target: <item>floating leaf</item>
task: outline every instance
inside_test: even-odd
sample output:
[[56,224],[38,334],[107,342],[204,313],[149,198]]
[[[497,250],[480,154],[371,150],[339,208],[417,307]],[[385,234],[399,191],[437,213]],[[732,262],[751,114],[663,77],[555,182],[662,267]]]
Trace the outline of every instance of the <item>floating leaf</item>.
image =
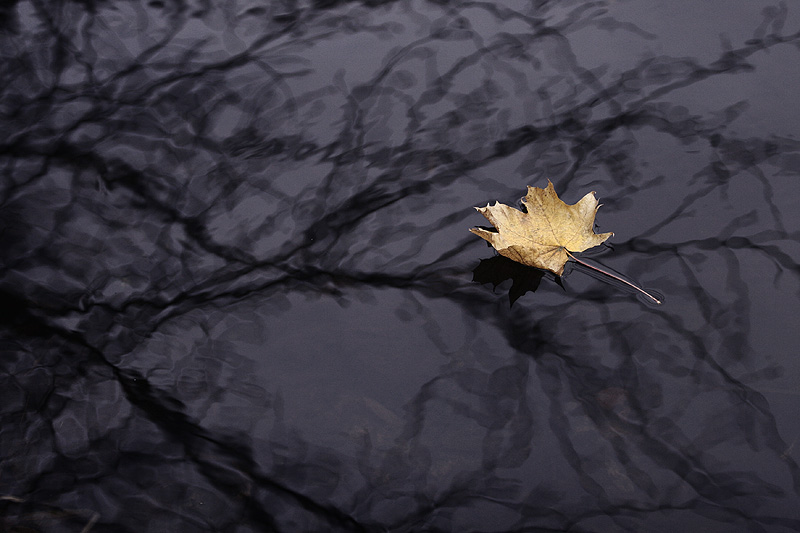
[[550,181],[545,189],[528,186],[528,194],[522,200],[526,213],[499,202],[476,209],[494,225],[497,231],[471,227],[471,232],[486,240],[502,255],[523,264],[550,271],[560,276],[566,263],[571,256],[568,252],[581,252],[598,245],[611,237],[613,233],[595,234],[593,230],[595,215],[600,205],[591,191],[574,205],[567,205],[557,195]]

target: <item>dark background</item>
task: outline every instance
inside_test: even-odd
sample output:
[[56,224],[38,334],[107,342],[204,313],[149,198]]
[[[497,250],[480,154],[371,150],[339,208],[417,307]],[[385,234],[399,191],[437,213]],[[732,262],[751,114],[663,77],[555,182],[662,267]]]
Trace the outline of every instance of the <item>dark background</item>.
[[[19,1],[0,7],[0,529],[29,532],[320,531],[650,531],[788,532],[800,530],[798,295],[800,291],[800,139],[800,12],[794,3],[754,1],[309,2]],[[594,189],[601,203],[596,230],[617,234],[589,257],[664,295],[665,304],[650,307],[622,288],[571,269],[561,281],[504,263],[467,229],[487,222],[472,208],[497,200],[514,206],[528,185],[543,187],[549,178],[568,204]]]

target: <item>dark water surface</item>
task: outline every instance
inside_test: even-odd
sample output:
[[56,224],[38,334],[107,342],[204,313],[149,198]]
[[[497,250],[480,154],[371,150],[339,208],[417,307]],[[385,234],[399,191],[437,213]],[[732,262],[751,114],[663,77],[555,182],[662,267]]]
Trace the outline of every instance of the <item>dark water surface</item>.
[[[0,8],[0,298],[0,530],[23,532],[341,531],[576,532],[650,531],[787,532],[800,530],[800,304],[800,104],[800,6],[792,2],[606,1],[449,2],[443,1],[17,1]],[[601,201],[596,230],[617,235],[589,258],[665,295],[663,306],[646,306],[634,295],[574,268],[560,280],[502,261],[467,229],[485,222],[472,206],[518,202],[527,185],[544,186],[549,178],[569,204],[593,189]]]

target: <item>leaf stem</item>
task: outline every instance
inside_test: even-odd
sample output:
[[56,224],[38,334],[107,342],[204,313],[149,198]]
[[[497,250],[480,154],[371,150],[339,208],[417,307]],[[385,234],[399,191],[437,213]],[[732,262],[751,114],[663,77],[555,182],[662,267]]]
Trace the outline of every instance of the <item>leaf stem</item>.
[[564,247],[564,251],[568,254],[567,255],[577,262],[589,268],[611,277],[612,278],[627,285],[640,292],[654,301],[657,304],[661,306],[662,302],[641,288],[620,277],[605,271],[582,261],[573,255],[567,250]]

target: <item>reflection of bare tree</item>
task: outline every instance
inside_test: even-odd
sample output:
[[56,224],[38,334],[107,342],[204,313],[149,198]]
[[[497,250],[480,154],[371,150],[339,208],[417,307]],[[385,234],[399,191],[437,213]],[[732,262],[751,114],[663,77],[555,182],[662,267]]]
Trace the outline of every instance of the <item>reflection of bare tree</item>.
[[[798,469],[768,399],[748,383],[781,373],[752,343],[753,290],[746,262],[766,260],[796,288],[798,259],[785,244],[795,240],[774,175],[797,175],[800,144],[782,134],[735,135],[730,124],[748,113],[748,102],[724,100],[713,113],[688,109],[679,95],[718,78],[750,72],[766,51],[796,48],[800,34],[785,31],[786,5],[765,8],[750,40],[723,44],[711,62],[659,54],[591,65],[576,48],[588,34],[623,32],[646,42],[660,37],[614,16],[610,2],[535,2],[524,12],[499,3],[273,2],[257,7],[196,8],[184,3],[60,3],[57,10],[38,2],[19,2],[2,12],[2,170],[0,234],[3,345],[1,507],[9,522],[40,528],[58,512],[79,531],[90,521],[94,530],[236,530],[236,525],[272,530],[626,529],[685,512],[709,523],[745,520],[768,527],[797,527],[799,518],[782,512],[798,501]],[[353,403],[386,432],[359,432],[355,457],[303,436],[278,387],[269,388],[254,350],[273,351],[276,341],[265,333],[282,321],[299,296],[329,298],[343,304],[394,293],[397,318],[420,328],[446,361],[395,413],[378,402]],[[614,256],[633,277],[647,277],[658,260],[661,290],[682,304],[663,311],[646,310],[595,283],[577,298],[525,296],[514,308],[470,279],[477,243],[466,232],[474,202],[515,198],[526,184],[557,176],[559,188],[601,187],[609,211],[636,215],[633,199],[654,193],[672,200],[615,244]],[[673,229],[739,185],[746,178],[759,193],[748,212],[719,211],[722,226],[693,235]],[[677,164],[685,174],[653,176],[643,170],[643,138],[705,157]],[[721,457],[759,458],[753,465],[730,465]],[[724,287],[714,285],[703,264],[724,275]],[[456,328],[464,328],[464,341],[452,341]],[[445,305],[449,316],[431,311]]]

